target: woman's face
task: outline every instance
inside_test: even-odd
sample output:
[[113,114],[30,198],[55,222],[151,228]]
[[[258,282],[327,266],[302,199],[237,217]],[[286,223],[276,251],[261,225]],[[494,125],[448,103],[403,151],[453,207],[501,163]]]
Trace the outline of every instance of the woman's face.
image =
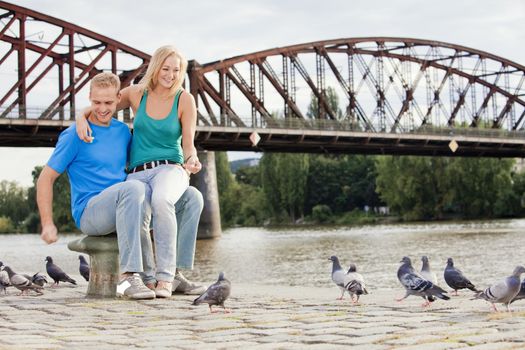
[[157,77],[157,81],[158,85],[164,88],[169,89],[173,86],[173,84],[179,80],[180,72],[180,59],[174,55],[169,55],[165,60],[162,65]]

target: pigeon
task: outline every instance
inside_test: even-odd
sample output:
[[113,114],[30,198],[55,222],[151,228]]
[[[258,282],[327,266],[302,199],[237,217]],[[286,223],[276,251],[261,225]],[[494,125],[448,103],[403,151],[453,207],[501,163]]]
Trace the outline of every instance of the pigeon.
[[422,259],[422,268],[420,272],[421,276],[435,285],[437,284],[437,278],[436,274],[431,271],[429,263],[429,260],[427,256],[422,256],[421,261]]
[[33,281],[31,282],[42,287],[47,283],[48,283],[46,276],[43,275],[38,272],[33,275],[23,274],[21,275],[23,276],[29,280]]
[[364,285],[364,280],[362,276],[355,271],[355,264],[353,267],[351,264],[348,274],[344,272],[337,257],[338,256],[332,256],[328,259],[332,261],[332,271],[331,276],[332,280],[340,289],[342,293],[338,300],[342,300],[346,291],[348,291],[351,296],[352,300],[354,301],[353,295],[357,295],[357,302],[360,295],[368,293],[368,292],[365,293],[366,289]]
[[[347,289],[354,303],[358,303],[360,295],[364,294],[368,294],[365,284],[363,276],[357,272],[356,264],[351,263],[347,272],[346,276],[350,277],[351,281]],[[356,295],[356,299],[354,302],[354,295]]]
[[435,301],[436,297],[444,300],[448,300],[451,298],[443,293],[448,293],[438,286],[427,280],[414,270],[410,258],[404,256],[401,261],[402,264],[399,268],[397,274],[398,279],[406,290],[406,295],[402,298],[396,300],[401,301],[411,295],[421,296],[425,300],[424,307],[429,306],[431,302]]
[[456,295],[458,295],[457,291],[460,289],[464,289],[467,288],[475,292],[480,292],[471,282],[468,278],[466,278],[460,270],[454,267],[454,263],[452,258],[447,258],[447,265],[444,271],[444,277],[446,284],[454,290]]
[[2,264],[4,263],[0,261],[0,293],[3,289],[5,295],[6,293],[7,295],[7,287],[10,287],[11,285],[7,271],[1,270],[1,267],[5,265]]
[[524,279],[521,285],[521,287],[519,293],[513,299],[511,302],[511,303],[518,300],[523,299],[525,299],[525,279]]
[[192,305],[198,305],[202,303],[207,303],[209,306],[210,312],[213,313],[212,306],[215,305],[222,306],[225,312],[230,312],[225,308],[224,303],[229,296],[231,291],[231,285],[230,281],[224,278],[224,273],[220,272],[218,279],[214,284],[210,285],[206,291],[193,301]]
[[64,282],[68,282],[73,284],[76,285],[76,281],[68,276],[62,269],[53,263],[53,258],[49,256],[45,258],[46,264],[46,268],[48,275],[55,281],[54,286],[58,286],[58,285],[60,281]]
[[89,265],[84,257],[85,256],[79,255],[80,264],[79,267],[79,271],[82,277],[87,281],[89,281],[90,270]]
[[494,303],[500,303],[505,304],[508,312],[511,312],[510,308],[510,304],[519,293],[520,292],[521,284],[520,278],[521,274],[525,273],[525,267],[521,266],[517,266],[513,271],[512,275],[490,286],[482,292],[478,292],[473,299],[483,299],[491,303],[494,310],[498,311]]
[[8,266],[3,265],[0,269],[7,271],[11,285],[20,290],[21,292],[19,295],[25,294],[26,291],[33,290],[39,294],[43,294],[42,289],[44,289],[40,286],[33,284],[30,279],[28,279],[24,276],[15,272]]
[[31,280],[33,283],[42,287],[47,283],[48,283],[46,276],[43,275],[38,272],[31,277]]

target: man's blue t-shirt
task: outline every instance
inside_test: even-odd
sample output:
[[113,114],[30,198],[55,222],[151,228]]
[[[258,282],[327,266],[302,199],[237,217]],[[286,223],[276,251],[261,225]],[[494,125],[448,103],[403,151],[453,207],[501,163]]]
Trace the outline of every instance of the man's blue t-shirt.
[[128,149],[131,139],[131,135],[127,125],[113,118],[108,127],[100,126],[90,123],[94,139],[92,143],[86,143],[78,138],[76,131],[76,125],[72,125],[61,133],[53,153],[47,165],[59,173],[68,172],[71,189],[71,204],[72,214],[76,224],[80,229],[80,220],[85,207],[90,198],[98,194],[107,188],[126,179],[125,169],[128,158]]

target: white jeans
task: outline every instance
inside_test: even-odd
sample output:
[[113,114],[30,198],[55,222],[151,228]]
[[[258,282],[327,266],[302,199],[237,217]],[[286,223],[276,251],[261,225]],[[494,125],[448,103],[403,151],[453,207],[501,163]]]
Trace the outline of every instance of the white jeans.
[[151,206],[149,208],[153,222],[153,233],[155,248],[156,272],[156,279],[160,281],[165,281],[172,282],[175,274],[177,258],[177,221],[174,208],[177,202],[189,186],[189,176],[186,171],[182,166],[174,164],[166,164],[149,169],[129,174],[126,181],[137,180],[143,182],[146,186],[146,198],[145,202],[149,202]]

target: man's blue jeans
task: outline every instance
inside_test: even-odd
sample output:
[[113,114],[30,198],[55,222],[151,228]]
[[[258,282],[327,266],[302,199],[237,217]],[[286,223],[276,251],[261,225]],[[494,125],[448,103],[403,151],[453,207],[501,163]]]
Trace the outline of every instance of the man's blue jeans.
[[112,232],[117,232],[119,252],[120,273],[131,272],[143,272],[143,264],[144,246],[140,243],[145,240],[145,235],[149,233],[144,231],[144,222],[149,220],[148,211],[149,204],[145,201],[146,195],[145,185],[139,181],[126,181],[110,186],[89,200],[83,212],[80,222],[80,228],[83,233],[90,236],[97,236],[106,235]]
[[[155,281],[155,263],[149,231],[150,215],[150,208],[146,198],[145,184],[136,180],[129,180],[111,186],[89,200],[81,218],[81,229],[84,234],[92,236],[105,235],[116,231],[118,238],[120,269],[120,273],[129,272],[143,272],[145,282]],[[175,211],[177,222],[177,268],[189,269],[193,268],[196,240],[198,225],[203,207],[203,198],[201,193],[194,187],[189,186],[175,205]]]

